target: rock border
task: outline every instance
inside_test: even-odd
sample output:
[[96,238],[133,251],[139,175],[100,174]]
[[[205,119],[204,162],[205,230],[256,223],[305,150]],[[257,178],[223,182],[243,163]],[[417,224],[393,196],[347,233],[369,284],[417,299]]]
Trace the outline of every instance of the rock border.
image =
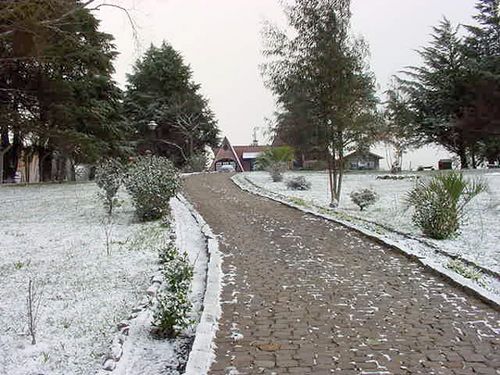
[[231,177],[231,181],[239,188],[252,194],[267,198],[287,206],[301,211],[339,224],[356,231],[368,237],[392,248],[402,253],[408,257],[416,261],[428,269],[442,276],[467,292],[475,296],[496,309],[500,309],[500,297],[493,293],[481,287],[470,280],[432,261],[431,259],[417,255],[414,251],[400,243],[383,237],[375,232],[365,228],[356,225],[346,220],[342,220],[334,217],[297,204],[283,198],[277,194],[265,190],[259,187],[254,186],[250,181],[248,185],[239,180],[237,174]]
[[[109,349],[102,362],[101,368],[95,373],[99,375],[104,375],[112,373],[115,369],[123,354],[123,346],[128,335],[130,326],[133,320],[137,319],[139,315],[145,312],[151,304],[157,294],[159,289],[164,281],[162,273],[158,269],[150,278],[150,285],[147,289],[143,298],[131,311],[127,319],[120,321],[116,326],[118,332],[113,338]],[[168,232],[168,242],[171,242],[175,240],[175,235],[171,227]]]
[[184,204],[199,225],[201,231],[205,237],[209,256],[206,287],[203,303],[203,310],[198,324],[196,330],[194,342],[186,366],[185,374],[190,375],[207,374],[215,358],[215,346],[214,341],[216,333],[218,329],[218,322],[221,315],[221,311],[220,297],[222,289],[223,274],[222,269],[222,256],[219,250],[219,244],[216,237],[209,226],[203,218],[183,195],[178,194],[179,201]]

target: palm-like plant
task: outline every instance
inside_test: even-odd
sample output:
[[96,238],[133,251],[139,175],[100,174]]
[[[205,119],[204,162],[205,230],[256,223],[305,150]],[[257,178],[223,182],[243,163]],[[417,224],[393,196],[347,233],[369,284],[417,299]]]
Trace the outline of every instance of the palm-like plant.
[[283,180],[283,173],[288,169],[290,162],[294,160],[295,152],[293,148],[288,146],[281,146],[268,149],[264,152],[257,158],[256,165],[258,169],[265,170],[269,172],[274,182],[278,182]]
[[415,211],[412,218],[413,222],[422,230],[424,234],[434,239],[444,239],[449,238],[458,232],[461,220],[464,215],[464,208],[475,196],[487,190],[487,185],[485,181],[481,179],[468,179],[464,177],[462,173],[456,172],[441,174],[434,177],[430,180],[418,182],[416,187],[408,193],[405,200],[408,205],[414,207]]

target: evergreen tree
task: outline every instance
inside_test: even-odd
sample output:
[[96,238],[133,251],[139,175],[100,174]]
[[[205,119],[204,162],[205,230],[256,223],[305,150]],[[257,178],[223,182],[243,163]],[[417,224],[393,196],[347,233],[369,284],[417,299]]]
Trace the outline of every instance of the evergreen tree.
[[496,162],[500,164],[500,107],[497,103],[500,103],[500,0],[479,0],[476,6],[478,13],[474,18],[478,24],[474,26],[465,26],[468,32],[465,42],[464,50],[467,57],[467,66],[469,70],[469,78],[467,84],[469,95],[469,102],[458,125],[463,131],[468,133],[476,143],[474,159],[478,157],[491,163]]
[[462,168],[468,168],[467,150],[470,145],[469,140],[463,130],[457,126],[457,121],[461,116],[462,111],[467,102],[467,91],[466,82],[467,78],[466,59],[463,53],[462,43],[458,35],[458,27],[454,27],[448,19],[444,18],[437,27],[433,28],[432,40],[430,45],[419,51],[423,61],[423,65],[419,67],[409,67],[406,73],[407,78],[399,80],[406,93],[410,95],[410,103],[415,115],[415,119],[419,132],[427,143],[434,143],[441,144],[449,151],[456,154],[460,157]]
[[[374,77],[369,71],[366,63],[367,47],[363,40],[354,38],[350,30],[350,0],[299,0],[286,9],[288,24],[292,31],[288,34],[270,25],[266,31],[266,42],[265,55],[269,60],[264,66],[264,74],[268,79],[268,85],[276,95],[279,103],[289,111],[296,111],[300,106],[286,106],[291,103],[305,103],[305,110],[300,116],[306,115],[317,144],[329,166],[331,205],[337,207],[340,197],[344,168],[344,157],[347,150],[359,144],[366,144],[377,123]],[[290,102],[292,92],[300,93],[300,100]]]
[[[151,46],[142,58],[137,61],[131,74],[127,76],[128,81],[124,104],[127,117],[134,125],[136,132],[139,151],[147,149],[158,155],[169,157],[179,166],[184,164],[195,154],[203,151],[206,145],[215,146],[218,141],[218,129],[214,114],[210,109],[207,101],[199,92],[200,86],[192,81],[192,72],[189,66],[185,64],[181,55],[164,41],[160,47]],[[149,127],[152,122],[158,126],[155,130]]]
[[[25,12],[13,14],[14,32],[0,39],[0,88],[2,104],[0,115],[4,118],[2,130],[5,139],[18,139],[26,156],[30,156],[30,150],[39,152],[41,175],[44,179],[56,178],[61,179],[66,178],[64,165],[68,162],[92,162],[101,156],[121,153],[121,142],[127,131],[121,115],[121,93],[111,78],[113,71],[112,61],[115,56],[112,36],[98,31],[99,22],[89,11],[80,6],[68,13],[65,7],[58,8],[59,0],[43,2],[18,2],[26,7]],[[65,18],[55,27],[48,27],[34,21],[41,15],[52,19]],[[65,2],[72,10],[79,2]],[[18,25],[29,25],[32,21],[32,30]],[[54,157],[58,168],[52,169]],[[18,158],[20,149],[16,151]]]

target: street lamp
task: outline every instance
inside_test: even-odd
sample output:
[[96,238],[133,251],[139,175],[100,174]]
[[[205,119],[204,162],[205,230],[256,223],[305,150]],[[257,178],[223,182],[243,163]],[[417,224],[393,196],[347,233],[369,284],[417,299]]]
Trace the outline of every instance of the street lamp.
[[152,120],[148,123],[147,127],[148,125],[148,127],[151,131],[155,131],[158,126],[159,125],[155,122],[157,121]]

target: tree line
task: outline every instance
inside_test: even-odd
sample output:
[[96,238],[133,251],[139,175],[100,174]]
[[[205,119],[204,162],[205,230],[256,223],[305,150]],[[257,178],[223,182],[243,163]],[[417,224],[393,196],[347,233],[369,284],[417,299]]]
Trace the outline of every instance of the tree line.
[[[384,99],[377,97],[374,76],[368,65],[368,44],[360,37],[355,37],[351,30],[351,0],[298,0],[284,8],[287,20],[287,28],[283,29],[268,23],[264,30],[264,55],[266,59],[262,71],[267,85],[275,95],[278,107],[274,129],[275,141],[293,146],[301,154],[313,159],[326,161],[329,170],[331,205],[336,206],[339,202],[346,153],[353,150],[368,150],[374,143],[384,141],[396,149],[396,168],[401,166],[402,155],[410,148],[428,144],[440,144],[460,158],[462,168],[475,167],[484,162],[500,163],[500,43],[499,0],[477,0],[475,19],[478,25],[455,27],[446,18],[434,28],[430,45],[419,51],[423,61],[422,65],[406,68],[393,82]],[[463,37],[460,29],[466,30]]]
[[[179,53],[166,42],[158,47],[151,45],[145,54],[135,64],[132,73],[128,75],[126,89],[122,91],[113,79],[113,62],[117,54],[113,36],[99,30],[99,21],[93,13],[102,6],[114,6],[96,1],[59,0],[7,0],[0,4],[0,180],[12,180],[21,162],[28,166],[36,159],[41,181],[74,179],[75,164],[94,163],[99,159],[109,157],[125,158],[147,151],[171,158],[179,168],[189,163],[190,159],[207,145],[216,145],[218,137],[217,122],[207,100],[199,93],[200,86],[193,81],[191,70]],[[146,125],[155,123],[154,129]]]

